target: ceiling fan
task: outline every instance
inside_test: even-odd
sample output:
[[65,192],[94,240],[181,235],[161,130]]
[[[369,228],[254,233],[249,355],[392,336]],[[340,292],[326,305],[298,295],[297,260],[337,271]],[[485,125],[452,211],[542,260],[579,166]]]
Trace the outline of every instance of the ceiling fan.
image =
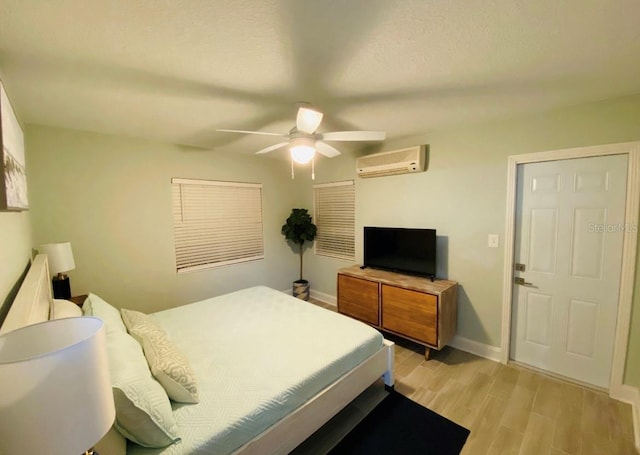
[[266,132],[224,129],[219,129],[215,131],[224,132],[265,135],[288,138],[287,140],[260,150],[255,154],[264,154],[289,146],[292,160],[301,164],[306,164],[313,160],[316,151],[322,155],[331,158],[340,154],[341,152],[325,141],[384,141],[386,132],[378,131],[347,131],[320,133],[316,132],[323,118],[323,113],[313,108],[307,103],[300,103],[296,118],[296,125],[286,134]]

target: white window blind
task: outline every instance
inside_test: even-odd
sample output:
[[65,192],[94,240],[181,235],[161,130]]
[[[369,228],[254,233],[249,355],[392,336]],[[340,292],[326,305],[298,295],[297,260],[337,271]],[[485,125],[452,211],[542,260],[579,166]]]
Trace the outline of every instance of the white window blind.
[[326,184],[314,185],[314,222],[318,229],[315,241],[315,254],[333,257],[348,260],[355,261],[355,188],[353,180]]
[[178,273],[260,259],[264,259],[264,251],[262,217],[262,184],[180,179],[174,178],[172,182],[174,229],[176,257],[176,266]]

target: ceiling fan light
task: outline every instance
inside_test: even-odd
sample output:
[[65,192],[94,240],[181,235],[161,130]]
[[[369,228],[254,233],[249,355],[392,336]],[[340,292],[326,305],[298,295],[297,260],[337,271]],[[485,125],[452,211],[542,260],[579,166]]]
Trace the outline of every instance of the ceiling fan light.
[[297,114],[296,125],[298,130],[307,133],[313,133],[319,126],[321,122],[323,117],[322,113],[313,109],[304,107],[300,107]]
[[304,145],[291,146],[290,151],[292,159],[297,163],[302,164],[306,164],[310,162],[313,158],[315,154],[315,150],[314,146]]

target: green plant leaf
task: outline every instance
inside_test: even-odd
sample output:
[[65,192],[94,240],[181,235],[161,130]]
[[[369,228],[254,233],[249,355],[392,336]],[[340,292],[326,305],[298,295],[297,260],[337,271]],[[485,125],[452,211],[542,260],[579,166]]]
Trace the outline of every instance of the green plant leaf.
[[303,280],[303,246],[306,241],[313,241],[317,234],[317,226],[312,222],[312,218],[308,213],[308,209],[294,208],[281,229],[281,232],[287,240],[291,241],[299,246],[300,264],[300,280]]

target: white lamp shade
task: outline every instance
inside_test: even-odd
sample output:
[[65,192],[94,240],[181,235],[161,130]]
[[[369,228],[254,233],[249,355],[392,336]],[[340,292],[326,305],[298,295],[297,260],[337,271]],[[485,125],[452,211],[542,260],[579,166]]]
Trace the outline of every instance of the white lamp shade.
[[294,161],[300,164],[306,164],[310,162],[314,156],[316,150],[312,147],[304,146],[296,146],[290,148],[291,155]]
[[90,448],[104,436],[113,424],[115,417],[115,410],[108,368],[105,329],[101,319],[90,317],[78,317],[43,322],[12,331],[0,337],[0,453],[11,454],[43,453],[65,455],[82,453]]
[[66,242],[64,243],[54,243],[41,245],[39,248],[39,253],[47,254],[48,258],[49,268],[51,274],[54,275],[75,269],[75,264],[70,242]]
[[297,114],[296,125],[298,130],[307,133],[313,133],[319,126],[321,122],[323,117],[322,113],[313,109],[304,107],[299,107]]
[[313,139],[305,137],[298,137],[291,139],[290,144],[291,144],[290,149],[291,156],[294,161],[300,164],[306,164],[310,162],[313,158],[315,154],[315,142]]

